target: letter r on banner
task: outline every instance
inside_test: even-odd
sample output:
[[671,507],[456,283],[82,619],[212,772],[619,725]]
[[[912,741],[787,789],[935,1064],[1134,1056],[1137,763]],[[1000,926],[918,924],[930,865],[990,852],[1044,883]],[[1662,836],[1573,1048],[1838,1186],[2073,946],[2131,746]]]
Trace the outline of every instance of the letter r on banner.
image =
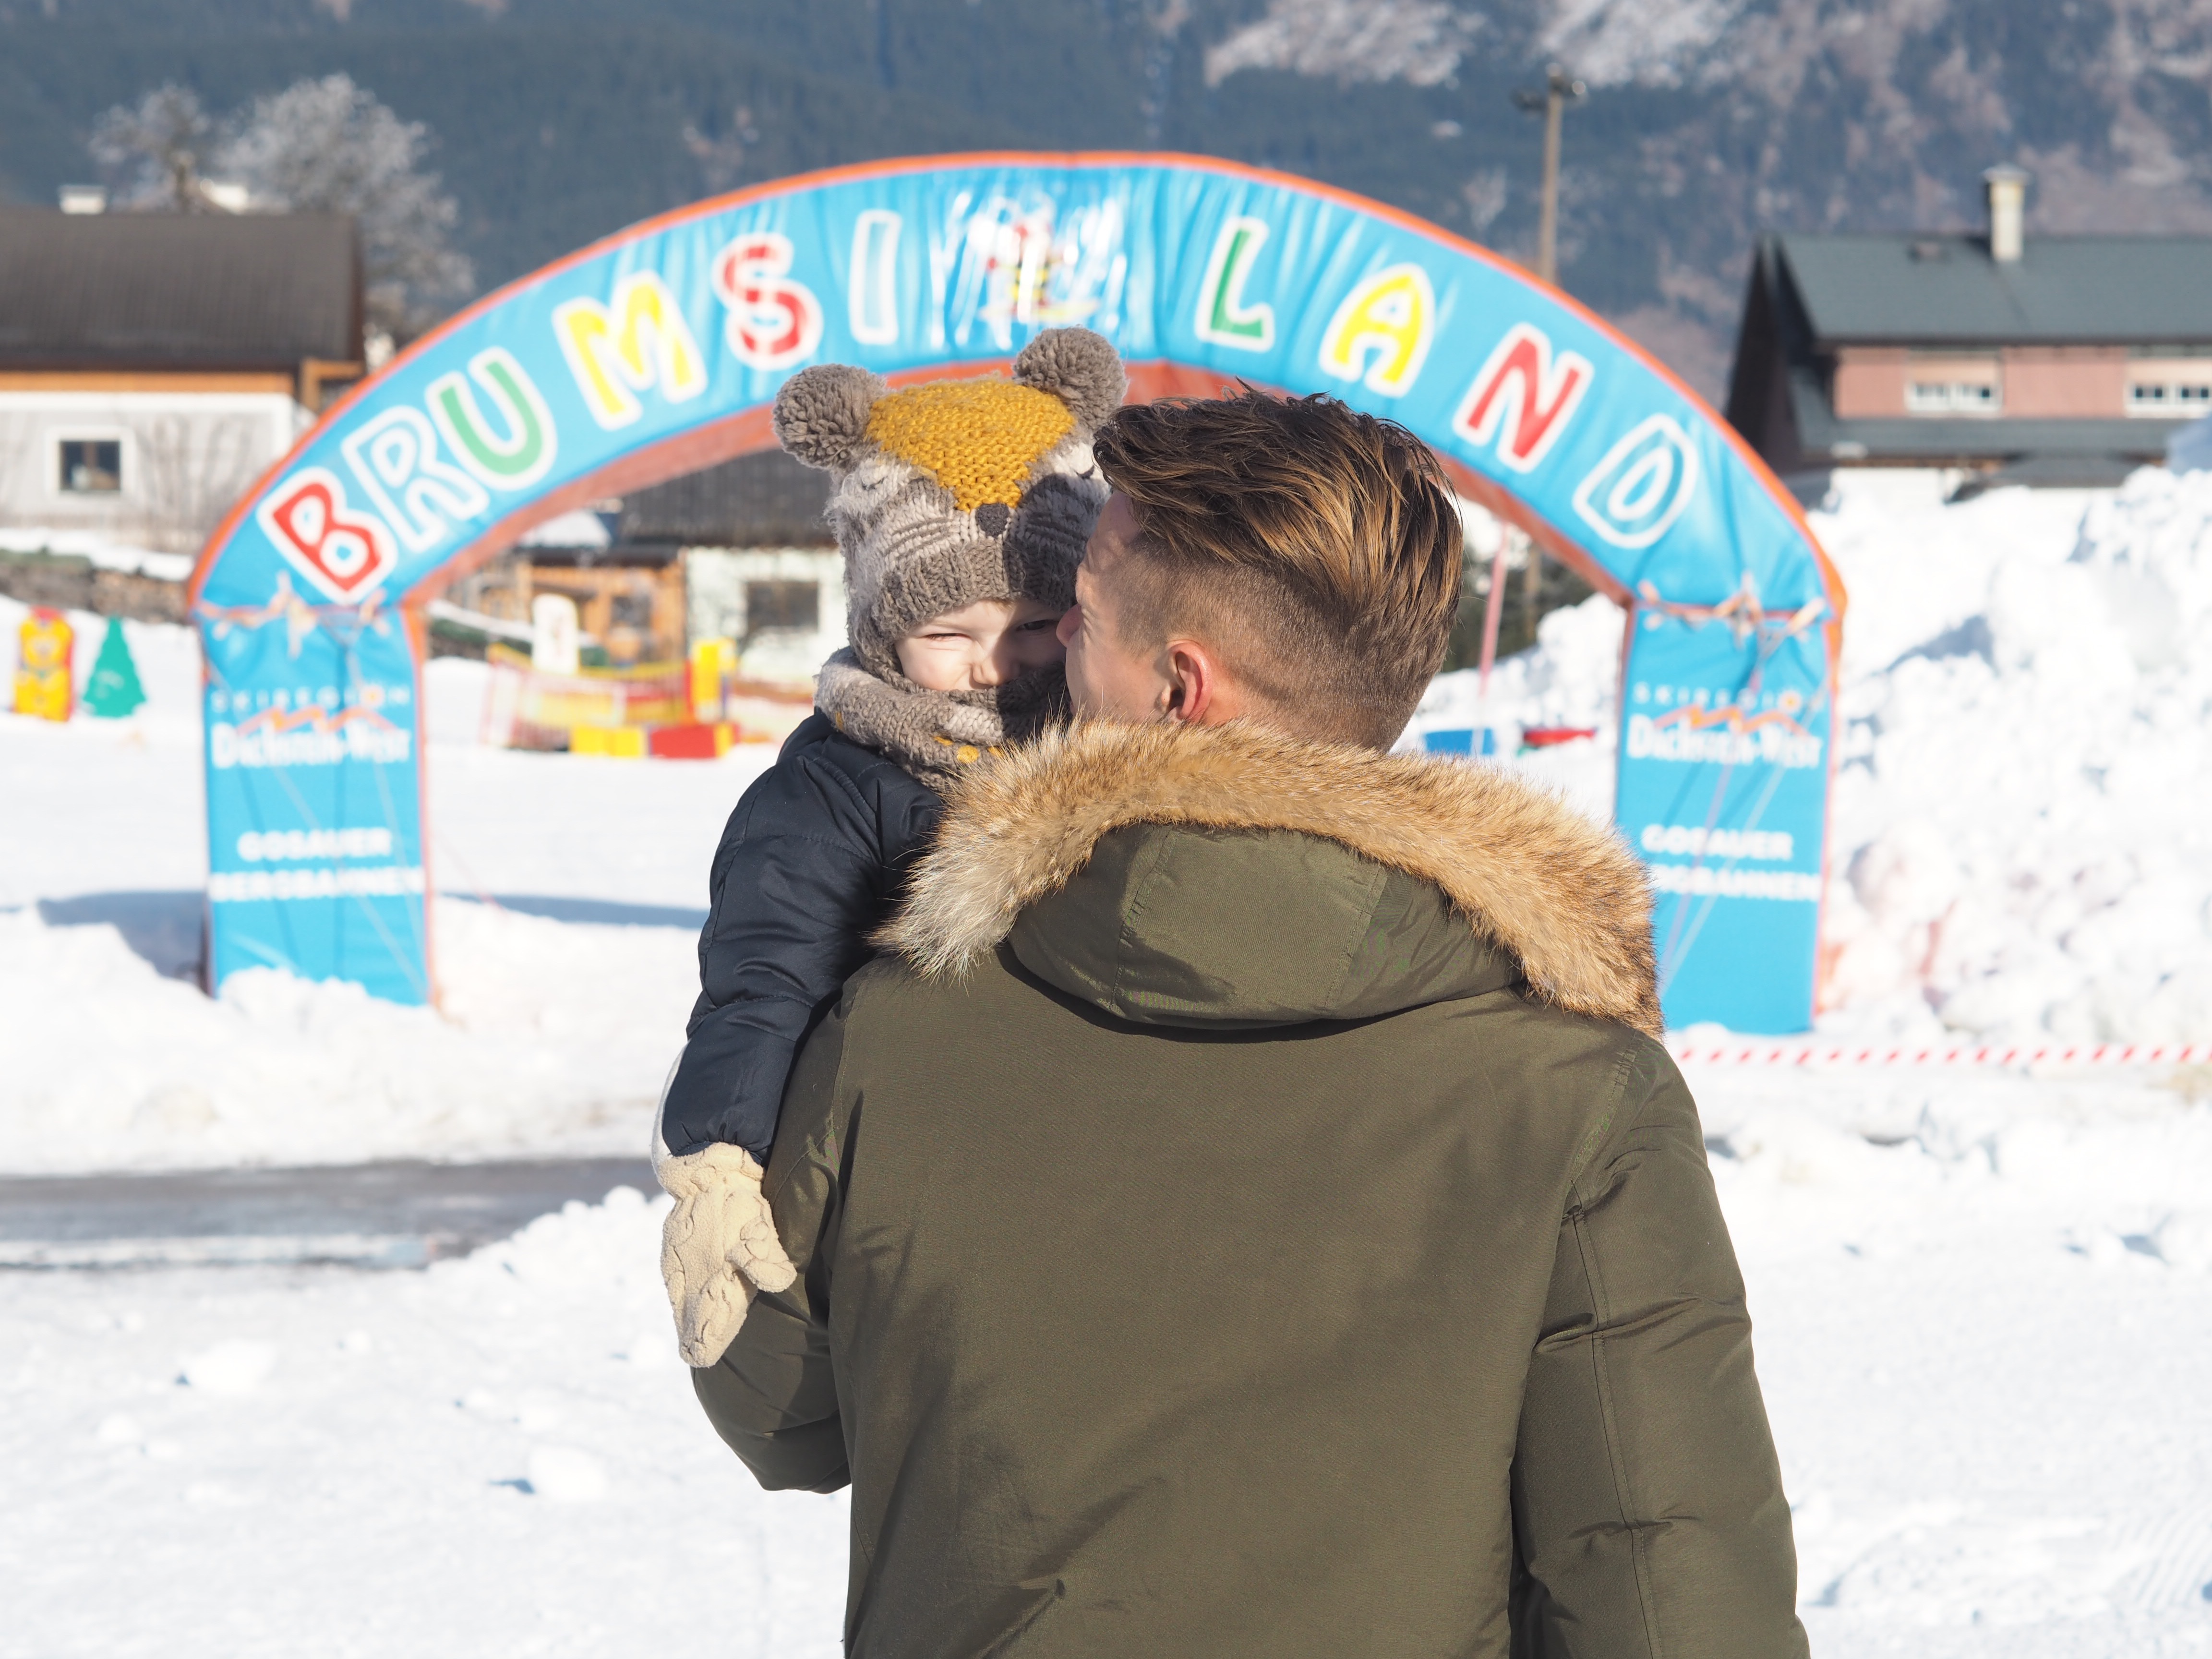
[[1477,447],[1496,443],[1496,453],[1510,469],[1525,474],[1534,469],[1569,427],[1594,375],[1590,361],[1571,349],[1554,353],[1547,335],[1532,325],[1520,322],[1509,330],[1477,375],[1453,421],[1454,430]]
[[309,466],[296,472],[256,508],[255,520],[283,556],[320,592],[340,604],[354,603],[381,584],[398,561],[389,528],[371,514],[349,510],[343,484],[327,469]]

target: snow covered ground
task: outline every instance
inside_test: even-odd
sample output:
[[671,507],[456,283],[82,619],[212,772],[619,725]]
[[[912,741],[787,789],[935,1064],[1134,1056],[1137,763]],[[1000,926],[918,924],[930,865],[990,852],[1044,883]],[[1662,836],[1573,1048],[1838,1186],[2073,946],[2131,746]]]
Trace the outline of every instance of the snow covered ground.
[[[509,752],[476,746],[483,665],[441,659],[428,668],[433,871],[444,895],[433,916],[442,1010],[395,1008],[343,985],[306,983],[270,970],[236,975],[213,1002],[182,977],[197,963],[205,862],[195,645],[185,629],[126,625],[150,702],[129,720],[48,724],[0,716],[0,1170],[17,1172],[342,1161],[363,1158],[643,1153],[647,1109],[679,1046],[696,981],[695,939],[705,913],[708,863],[731,806],[772,753],[748,744],[717,763],[641,763]],[[0,599],[0,639],[10,640],[22,608]],[[81,641],[98,641],[99,618],[77,617]]]
[[[0,1558],[11,1562],[0,1655],[831,1653],[843,1594],[843,1500],[758,1494],[702,1424],[673,1354],[654,1270],[658,1202],[621,1194],[541,1221],[507,1244],[415,1274],[256,1269],[0,1275]],[[2212,1652],[2212,1068],[2027,1073],[1692,1069],[1759,1324],[1759,1362],[1798,1524],[1805,1616],[1820,1655],[2055,1659]],[[173,975],[195,952],[202,848],[192,647],[179,629],[131,629],[153,703],[128,723],[0,722],[0,1171],[636,1150],[688,1003],[708,854],[758,757],[686,766],[495,753],[472,747],[478,671],[434,665],[430,759],[443,1013],[383,1008],[342,989],[253,975],[214,1003]],[[1822,1021],[1836,1034],[2209,1037],[2206,708],[2212,701],[2212,482],[2150,474],[2113,497],[2008,492],[1945,508],[1923,478],[1852,478],[1815,522],[1852,587],[1837,825],[1844,1002]],[[1539,651],[1501,666],[1498,694],[1528,723],[1603,725],[1619,629],[1601,604],[1550,619]],[[1602,810],[1605,735],[1531,758],[1531,768]],[[1446,724],[1469,689],[1443,684],[1434,715]]]

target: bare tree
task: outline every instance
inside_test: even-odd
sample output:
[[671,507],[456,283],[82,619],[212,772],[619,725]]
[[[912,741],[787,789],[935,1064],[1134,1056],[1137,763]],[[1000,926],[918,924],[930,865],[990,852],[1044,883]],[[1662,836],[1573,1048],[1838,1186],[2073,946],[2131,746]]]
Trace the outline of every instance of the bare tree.
[[112,176],[118,207],[144,210],[197,211],[210,208],[202,184],[202,163],[215,138],[215,127],[194,92],[170,82],[144,94],[135,105],[118,105],[109,109],[96,120],[89,144],[94,160]]
[[465,296],[474,286],[473,267],[447,243],[459,211],[437,176],[419,167],[431,139],[423,124],[403,122],[372,93],[340,74],[301,80],[281,92],[260,97],[235,119],[213,159],[222,174],[246,185],[258,209],[350,213],[361,227],[370,327],[402,341],[434,319],[439,301]]
[[234,501],[252,483],[267,460],[264,424],[246,416],[160,416],[137,425],[133,432],[138,483],[134,486],[143,513],[140,532],[157,550],[179,552],[196,552]]

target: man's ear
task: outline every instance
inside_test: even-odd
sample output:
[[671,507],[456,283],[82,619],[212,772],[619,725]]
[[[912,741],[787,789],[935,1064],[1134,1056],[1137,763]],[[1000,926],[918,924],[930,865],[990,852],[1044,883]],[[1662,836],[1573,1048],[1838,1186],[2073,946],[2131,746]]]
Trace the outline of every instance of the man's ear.
[[1165,704],[1163,712],[1167,720],[1200,725],[1212,723],[1223,718],[1220,713],[1221,667],[1211,651],[1200,642],[1189,640],[1173,640],[1163,648]]

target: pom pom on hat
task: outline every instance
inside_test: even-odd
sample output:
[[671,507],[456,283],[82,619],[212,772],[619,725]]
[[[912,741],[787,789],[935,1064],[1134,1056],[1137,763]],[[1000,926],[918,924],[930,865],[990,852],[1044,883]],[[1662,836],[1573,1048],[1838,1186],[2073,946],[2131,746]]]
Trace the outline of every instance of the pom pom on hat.
[[1013,363],[1013,381],[1060,396],[1086,434],[1096,430],[1121,407],[1127,390],[1126,371],[1117,353],[1107,339],[1091,330],[1070,327],[1043,331],[1024,347]]
[[855,366],[824,364],[805,368],[787,380],[777,396],[772,415],[773,429],[781,446],[805,465],[840,472],[850,469],[866,439],[871,410],[889,388],[881,377]]

